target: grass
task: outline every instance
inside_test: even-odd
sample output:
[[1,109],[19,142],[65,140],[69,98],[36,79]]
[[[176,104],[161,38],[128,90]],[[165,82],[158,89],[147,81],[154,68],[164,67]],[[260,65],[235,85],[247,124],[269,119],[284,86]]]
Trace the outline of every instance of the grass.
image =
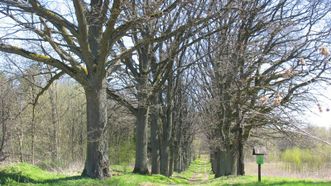
[[262,182],[260,183],[257,182],[257,177],[255,176],[239,176],[237,177],[231,176],[227,177],[220,178],[214,179],[213,179],[207,182],[205,185],[212,186],[225,186],[229,185],[248,186],[258,186],[262,185],[275,186],[313,186],[317,185],[322,186],[330,186],[331,182],[321,180],[311,179],[296,179],[288,178],[268,177],[262,177]]
[[314,185],[327,186],[331,185],[331,182],[321,180],[307,179],[278,178],[276,177],[262,177],[262,183],[258,183],[256,176],[242,176],[236,177],[232,176],[214,179],[210,171],[210,166],[207,159],[202,158],[202,159],[195,160],[187,170],[181,173],[176,173],[173,177],[169,178],[161,175],[146,176],[133,174],[129,173],[128,167],[114,166],[113,169],[117,176],[102,180],[97,180],[75,176],[69,176],[45,171],[33,165],[22,163],[6,166],[0,169],[0,185],[31,185],[35,186],[37,185],[44,186],[48,185],[57,186],[91,186],[89,185],[98,186],[111,185],[128,186],[143,185],[147,186],[162,185],[196,185],[217,186],[234,185],[253,186],[266,185],[277,186],[275,185],[284,186],[293,186]]
[[184,178],[188,180],[192,178],[194,176],[198,174],[204,173],[203,174],[207,173],[207,174],[211,175],[211,170],[210,165],[207,160],[206,162],[204,159],[197,159],[193,161],[188,169],[180,173],[174,173],[174,177],[180,177]]
[[79,176],[69,176],[48,172],[41,169],[35,166],[29,164],[23,163],[11,165],[0,169],[0,185],[40,185],[44,186],[48,185],[57,186],[87,186],[94,185],[92,186],[117,185],[122,186],[147,185],[151,183],[159,185],[178,184],[185,184],[189,183],[186,180],[178,178],[170,178],[160,175],[146,176],[133,174],[123,171],[127,169],[125,168],[120,170],[120,166],[115,166],[120,173],[123,170],[122,175],[116,176],[102,180],[98,180],[86,178]]

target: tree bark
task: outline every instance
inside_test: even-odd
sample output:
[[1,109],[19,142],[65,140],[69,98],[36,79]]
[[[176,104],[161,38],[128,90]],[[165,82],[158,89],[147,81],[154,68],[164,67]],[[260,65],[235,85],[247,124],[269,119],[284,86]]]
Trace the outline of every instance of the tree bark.
[[215,175],[216,174],[217,168],[216,151],[215,153],[213,150],[211,150],[210,155],[210,160],[212,171]]
[[36,128],[35,121],[35,105],[33,105],[31,124],[31,163],[34,164],[35,164],[35,132]]
[[232,149],[230,150],[223,150],[217,149],[216,154],[216,171],[215,178],[222,177],[220,176],[236,175],[237,173],[237,156]]
[[172,176],[174,168],[174,149],[173,145],[170,145],[170,151],[169,166],[169,171],[168,176]]
[[174,145],[173,146],[174,150],[173,155],[173,163],[174,163],[173,167],[174,171],[179,172],[183,171],[182,170],[182,157],[183,155],[181,151],[182,151],[181,148],[181,144],[178,143],[178,141],[174,141]]
[[136,148],[135,165],[133,173],[144,174],[149,174],[149,171],[147,165],[147,131],[149,111],[148,92],[149,92],[148,85],[148,75],[149,71],[148,71],[150,63],[149,56],[148,57],[149,46],[144,46],[147,48],[141,47],[145,49],[138,50],[139,60],[139,68],[140,74],[137,78],[137,96],[138,104],[136,120]]
[[161,150],[160,159],[160,172],[161,174],[166,176],[170,176],[169,172],[170,154],[170,149],[172,132],[173,118],[173,99],[172,80],[172,76],[170,73],[168,78],[167,97],[167,105],[166,116],[166,120],[163,124]]
[[242,131],[244,129],[240,128],[238,139],[238,148],[237,146],[238,159],[237,166],[238,164],[237,171],[237,175],[243,175],[241,176],[245,175],[245,170],[244,153],[244,143]]
[[151,115],[151,149],[151,157],[152,161],[151,172],[153,174],[159,174],[160,172],[159,150],[159,138],[158,134],[159,116],[159,111],[158,104],[159,104],[157,95],[154,99],[153,102],[153,111]]
[[[57,112],[56,99],[56,94],[53,89],[53,87],[52,87],[50,88],[49,89],[49,98],[51,106],[51,117],[52,123],[50,139],[51,141],[51,153],[52,161],[55,162],[58,160],[58,133],[57,135],[58,129],[58,122],[57,118],[58,118]],[[73,135],[72,136],[73,138]],[[73,148],[72,149],[73,151]]]
[[144,174],[148,174],[149,172],[147,165],[147,128],[149,107],[143,104],[139,104],[138,107],[137,117],[136,124],[136,153],[135,166],[133,172],[133,173]]
[[83,171],[82,176],[87,176],[93,178],[97,178],[101,179],[110,176],[109,168],[108,151],[108,145],[106,137],[107,127],[107,109],[106,88],[106,84],[105,80],[101,81],[92,81],[89,86],[84,87],[86,96],[87,106],[86,105],[87,113],[87,149],[86,154],[85,167]]
[[[160,173],[163,175],[168,176],[169,174],[169,146],[167,142],[167,140],[163,139],[161,144],[160,157]],[[163,130],[166,130],[167,130],[164,126]],[[165,135],[167,134],[162,134]]]
[[133,172],[133,173],[144,174],[149,174],[149,172],[147,164],[147,128],[148,124],[149,106],[147,102],[147,75],[142,73],[141,78],[138,82],[138,86],[137,89],[138,93],[137,97],[138,101],[138,105],[136,119],[136,147],[135,166]]

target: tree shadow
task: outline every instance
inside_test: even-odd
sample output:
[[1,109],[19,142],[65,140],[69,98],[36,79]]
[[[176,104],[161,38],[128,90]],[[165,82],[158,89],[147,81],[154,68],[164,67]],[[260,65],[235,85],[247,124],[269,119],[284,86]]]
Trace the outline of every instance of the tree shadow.
[[188,181],[190,179],[179,175],[176,175],[171,177],[176,178],[182,179]]
[[25,183],[42,184],[51,183],[55,183],[63,181],[69,181],[83,179],[89,177],[79,176],[71,176],[59,178],[50,179],[40,180],[35,180],[27,176],[24,176],[18,173],[6,173],[0,172],[0,184],[4,184],[10,180],[12,180],[21,183]]

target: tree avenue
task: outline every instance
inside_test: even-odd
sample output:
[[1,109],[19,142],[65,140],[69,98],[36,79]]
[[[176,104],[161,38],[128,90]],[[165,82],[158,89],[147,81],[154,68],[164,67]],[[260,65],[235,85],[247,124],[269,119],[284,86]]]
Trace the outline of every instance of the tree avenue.
[[[153,10],[141,17],[133,15],[127,19],[122,18],[122,14],[125,9],[136,8],[134,2],[116,0],[112,1],[106,0],[92,0],[88,2],[80,0],[75,0],[70,3],[63,1],[54,2],[33,0],[29,1],[19,0],[5,0],[0,2],[1,10],[1,14],[6,17],[2,19],[8,27],[13,26],[10,30],[1,30],[4,32],[8,31],[9,34],[5,34],[1,37],[0,50],[4,52],[19,55],[25,58],[51,66],[57,69],[57,73],[63,73],[69,75],[83,86],[85,91],[87,108],[87,151],[85,165],[82,175],[97,178],[110,177],[108,160],[107,129],[106,94],[107,84],[106,77],[112,74],[116,66],[118,66],[121,58],[132,53],[134,49],[153,40],[158,41],[172,35],[171,34],[157,38],[150,38],[138,41],[134,46],[119,53],[114,53],[116,42],[122,38],[139,23],[163,16],[177,6],[177,2],[170,3],[161,9]],[[24,32],[18,35],[17,32]]]
[[204,61],[209,65],[200,65],[202,76],[205,76],[204,83],[198,85],[202,91],[207,104],[203,105],[201,109],[211,124],[204,128],[210,142],[212,167],[216,177],[228,175],[244,175],[244,145],[252,132],[265,126],[281,128],[290,123],[281,121],[280,117],[286,118],[288,111],[299,112],[306,102],[302,100],[311,96],[308,91],[315,83],[327,80],[330,68],[328,49],[323,45],[328,41],[330,34],[330,28],[323,23],[328,13],[328,9],[323,7],[324,3],[317,1],[303,3],[288,1],[261,1],[257,2],[244,2],[236,4],[241,8],[228,13],[228,18],[220,20],[218,24],[209,26],[214,27],[224,27],[221,31],[196,47],[196,53],[199,57],[208,54]]
[[[15,33],[4,34],[1,38],[0,48],[2,52],[13,54],[57,68],[57,74],[67,74],[84,87],[87,107],[87,136],[88,140],[85,167],[82,174],[90,177],[99,178],[110,176],[108,165],[107,144],[107,114],[106,102],[107,78],[115,71],[123,59],[130,57],[135,50],[146,50],[149,43],[157,43],[173,37],[178,38],[179,34],[191,27],[199,25],[214,16],[198,14],[188,19],[183,18],[173,22],[166,31],[161,32],[157,29],[152,35],[144,30],[149,24],[169,15],[174,11],[177,18],[181,14],[185,14],[185,11],[181,11],[186,4],[181,4],[180,1],[158,2],[152,3],[148,1],[136,2],[116,0],[112,1],[106,0],[92,0],[87,2],[82,0],[75,0],[70,3],[65,1],[53,2],[33,0],[29,1],[3,0],[1,4],[1,14],[5,16],[4,21],[8,27],[13,26],[11,30]],[[140,58],[143,63],[141,67],[138,82],[141,90],[138,96],[139,100],[137,120],[137,162],[134,172],[145,174],[148,173],[146,162],[146,127],[147,111],[144,105],[146,101],[146,90],[144,90],[146,82],[146,70],[149,60]],[[143,37],[134,36],[133,46],[125,49],[119,42],[126,36],[140,30]],[[200,4],[191,9],[187,6],[187,15],[194,12],[193,8],[200,8]],[[22,35],[16,33],[22,31]],[[162,84],[158,83],[157,88]]]
[[[29,101],[33,105],[30,136],[31,142],[31,160],[35,163],[37,130],[35,108],[43,93],[49,93],[50,111],[50,154],[53,162],[58,161],[61,153],[59,146],[60,142],[59,115],[62,111],[57,106],[56,87],[52,84],[60,78],[69,77],[77,82],[83,88],[86,104],[86,123],[73,119],[71,134],[80,134],[71,138],[72,155],[76,138],[82,146],[86,137],[86,147],[79,149],[85,159],[82,176],[101,179],[111,176],[110,167],[111,155],[118,153],[112,145],[126,144],[134,153],[134,164],[133,173],[150,174],[149,165],[153,174],[160,174],[170,177],[174,171],[180,172],[186,169],[195,156],[193,139],[197,138],[208,143],[212,171],[216,177],[245,174],[244,150],[252,135],[261,135],[264,131],[278,130],[291,126],[289,112],[299,112],[301,107],[311,101],[312,90],[317,89],[314,85],[323,82],[329,82],[330,69],[328,44],[331,34],[331,29],[327,21],[330,14],[328,5],[322,1],[264,0],[214,1],[210,0],[192,1],[179,0],[159,1],[141,0],[137,1],[125,0],[58,0],[54,1],[40,0],[0,0],[0,51],[3,58],[9,60],[12,68],[19,68],[16,62],[21,61],[23,71],[27,72],[27,80],[19,79],[21,86],[29,88]],[[7,101],[7,92],[14,92],[15,83],[8,84],[0,95],[2,116],[0,124],[3,128],[0,133],[0,160],[6,158],[4,150],[9,137],[7,125],[13,115],[10,111],[14,104]],[[33,76],[35,71],[46,74],[46,86],[42,87]],[[18,130],[20,161],[24,161],[23,152],[23,130]],[[0,73],[0,82],[6,82],[7,75]],[[37,93],[35,87],[41,88],[41,92]],[[19,112],[24,110],[20,105]],[[131,118],[135,120],[131,126]],[[78,111],[83,106],[77,106]],[[77,125],[82,126],[77,131]]]

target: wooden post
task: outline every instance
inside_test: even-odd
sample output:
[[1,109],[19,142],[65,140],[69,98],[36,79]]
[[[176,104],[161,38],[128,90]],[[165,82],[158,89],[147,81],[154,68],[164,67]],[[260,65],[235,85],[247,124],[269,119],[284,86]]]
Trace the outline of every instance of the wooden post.
[[258,164],[258,182],[261,182],[261,164]]
[[256,155],[256,162],[258,165],[258,182],[261,182],[261,165],[264,164],[264,155],[267,154],[266,151],[265,147],[261,148],[263,147],[257,148],[259,147],[254,147],[253,150],[253,155]]

